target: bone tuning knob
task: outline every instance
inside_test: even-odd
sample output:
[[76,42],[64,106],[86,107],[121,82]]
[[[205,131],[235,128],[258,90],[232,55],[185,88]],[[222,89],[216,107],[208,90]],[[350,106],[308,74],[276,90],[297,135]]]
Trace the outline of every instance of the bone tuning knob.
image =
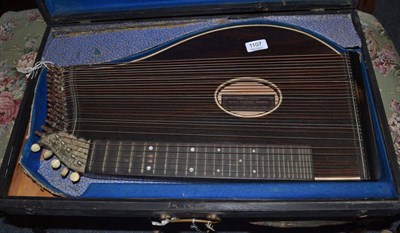
[[71,172],[70,179],[73,183],[79,182],[78,181],[80,180],[80,176],[79,173],[75,172],[73,172],[72,174]]
[[39,144],[36,143],[31,146],[31,150],[32,152],[36,152],[40,151],[41,148]]
[[53,156],[53,152],[50,150],[46,150],[44,154],[44,159],[46,159],[46,160],[52,157]]
[[61,176],[64,178],[68,175],[69,171],[69,169],[65,167],[64,167],[61,172]]
[[51,167],[54,169],[59,169],[61,165],[61,164],[60,160],[56,159],[55,159],[51,161]]

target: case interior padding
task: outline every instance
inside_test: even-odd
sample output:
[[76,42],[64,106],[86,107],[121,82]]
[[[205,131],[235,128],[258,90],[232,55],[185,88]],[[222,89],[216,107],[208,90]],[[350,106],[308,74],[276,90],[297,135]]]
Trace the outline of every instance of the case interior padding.
[[[122,12],[128,11],[133,12],[143,10],[148,10],[163,9],[185,7],[190,8],[202,6],[223,6],[243,4],[251,4],[270,3],[283,2],[279,0],[270,0],[262,2],[258,0],[202,0],[198,1],[192,0],[158,0],[154,1],[132,0],[120,0],[116,1],[102,0],[97,1],[94,5],[92,0],[87,0],[74,1],[66,0],[59,0],[55,1],[51,0],[45,0],[44,3],[50,15],[54,17],[57,16],[63,16],[79,14]],[[342,0],[337,0],[330,3],[333,5],[338,5],[346,1]],[[321,2],[318,0],[306,0],[308,4]],[[298,0],[287,0],[284,2],[298,2]]]

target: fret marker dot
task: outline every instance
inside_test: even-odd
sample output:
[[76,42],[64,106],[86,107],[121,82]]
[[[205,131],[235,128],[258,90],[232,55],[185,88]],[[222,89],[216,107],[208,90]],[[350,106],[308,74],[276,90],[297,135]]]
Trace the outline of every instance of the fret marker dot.
[[244,161],[241,159],[239,159],[240,164],[242,162]]
[[217,148],[217,152],[220,152],[222,150],[219,148]]
[[194,146],[193,148],[192,146],[190,149],[191,152],[194,152],[195,150]]
[[253,149],[252,152],[255,153],[256,151],[257,150]]
[[193,172],[194,170],[195,169],[191,167],[190,169],[189,167],[189,172]]
[[148,171],[152,170],[151,169],[151,166],[147,166],[146,169]]
[[154,147],[153,146],[149,146],[148,148],[150,151],[154,149]]
[[220,169],[215,170],[217,171],[218,174],[220,171]]
[[256,173],[256,170],[253,170],[253,173]]

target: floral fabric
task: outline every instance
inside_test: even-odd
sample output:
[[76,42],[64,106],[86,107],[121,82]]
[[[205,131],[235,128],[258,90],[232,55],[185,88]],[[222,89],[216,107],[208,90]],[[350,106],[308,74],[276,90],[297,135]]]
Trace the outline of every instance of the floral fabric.
[[376,18],[368,14],[361,12],[359,12],[361,22],[368,47],[369,52],[374,69],[383,103],[385,108],[385,112],[388,119],[389,127],[394,144],[396,154],[398,163],[400,164],[400,84],[400,59],[398,54],[395,50],[392,42],[388,37],[382,25],[378,22]]
[[18,12],[8,12],[2,15],[0,19],[0,165],[3,158],[19,107],[22,99],[26,84],[26,79],[25,74],[28,67],[32,67],[45,29],[46,25],[38,10],[30,10]]
[[[45,24],[37,9],[25,11],[5,13],[0,19],[0,165],[4,154],[26,85],[26,80],[25,73],[34,65],[34,61],[45,29]],[[372,62],[374,67],[386,113],[399,162],[400,160],[400,59],[394,48],[392,43],[387,36],[381,24],[371,15],[359,12],[360,17]]]

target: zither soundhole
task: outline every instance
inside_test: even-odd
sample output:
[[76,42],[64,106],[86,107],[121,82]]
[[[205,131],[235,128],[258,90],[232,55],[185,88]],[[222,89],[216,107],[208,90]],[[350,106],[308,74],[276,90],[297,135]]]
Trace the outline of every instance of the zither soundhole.
[[239,78],[232,79],[220,85],[215,92],[215,101],[221,110],[231,115],[244,118],[251,118],[264,116],[273,112],[279,107],[282,101],[282,93],[276,85],[264,79],[253,77],[241,77]]

